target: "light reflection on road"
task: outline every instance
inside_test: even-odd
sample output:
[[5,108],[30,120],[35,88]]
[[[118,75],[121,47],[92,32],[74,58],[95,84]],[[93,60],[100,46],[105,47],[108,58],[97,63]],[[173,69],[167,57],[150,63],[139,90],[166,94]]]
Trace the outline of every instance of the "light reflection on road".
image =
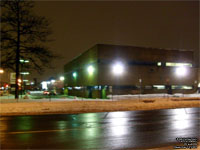
[[170,125],[171,129],[176,130],[180,130],[188,128],[191,126],[190,120],[191,118],[190,114],[187,114],[185,110],[186,109],[174,109],[171,111],[175,114],[172,116],[172,120],[174,120]]
[[[188,113],[183,109],[170,109],[168,110],[145,111],[129,112],[121,112],[99,113],[92,113],[69,115],[57,115],[35,116],[7,117],[1,118],[0,131],[4,134],[0,134],[1,142],[4,148],[11,149],[9,148],[27,149],[25,148],[40,149],[48,148],[53,149],[85,149],[123,149],[141,146],[155,146],[160,144],[171,143],[175,142],[176,137],[181,136],[189,136],[196,137],[199,133],[198,129],[199,123],[197,117],[198,113]],[[190,112],[194,112],[196,111],[191,110]]]
[[19,123],[15,124],[17,130],[23,131],[27,131],[32,129],[34,124],[34,123],[31,116],[23,116],[21,117],[17,117],[17,120],[15,120]]

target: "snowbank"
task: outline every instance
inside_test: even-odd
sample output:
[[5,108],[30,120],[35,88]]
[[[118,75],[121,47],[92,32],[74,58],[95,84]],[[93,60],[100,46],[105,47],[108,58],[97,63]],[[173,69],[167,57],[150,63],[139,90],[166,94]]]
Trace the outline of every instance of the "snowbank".
[[143,94],[139,95],[141,94],[133,95],[130,94],[126,95],[108,95],[108,98],[113,99],[131,99],[146,98],[162,98],[177,97],[192,97],[190,98],[195,97],[200,98],[200,93],[190,94],[188,94],[176,93],[172,95],[172,94],[161,93],[159,94]]
[[132,100],[128,99],[118,100],[84,100],[64,101],[59,101],[57,100],[49,102],[48,99],[38,102],[31,102],[5,103],[1,103],[0,108],[0,115],[20,115],[51,114],[72,113],[76,113],[97,112],[120,111],[142,110],[162,109],[173,108],[195,107],[200,107],[200,98],[160,98],[159,97],[155,98],[137,99]]

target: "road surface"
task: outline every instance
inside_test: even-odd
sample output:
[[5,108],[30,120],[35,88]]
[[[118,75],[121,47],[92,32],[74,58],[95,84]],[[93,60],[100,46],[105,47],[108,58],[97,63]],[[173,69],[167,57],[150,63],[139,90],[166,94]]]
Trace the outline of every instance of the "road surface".
[[54,115],[26,116],[14,116],[12,117],[0,116],[0,133],[1,149],[102,149],[106,150],[131,149],[143,149],[173,145],[177,144],[176,138],[182,137],[183,138],[196,138],[200,139],[200,108],[182,108],[180,109],[168,109],[162,110],[140,111],[134,111],[95,113],[89,113],[69,115],[68,114]]

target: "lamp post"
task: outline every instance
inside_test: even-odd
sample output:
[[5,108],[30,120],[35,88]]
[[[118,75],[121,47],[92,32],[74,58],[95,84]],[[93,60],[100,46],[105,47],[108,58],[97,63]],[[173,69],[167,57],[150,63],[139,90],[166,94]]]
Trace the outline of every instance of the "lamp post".
[[64,76],[60,76],[59,80],[60,78],[60,84],[59,88],[60,90],[60,94],[64,94],[64,83],[65,77]]
[[139,99],[141,97],[142,91],[142,79],[140,77],[139,81],[140,85],[140,94]]
[[27,75],[30,73],[28,72],[23,72],[23,66],[25,63],[29,63],[29,60],[20,59],[19,62],[20,60],[21,67],[21,71],[20,71],[22,83],[21,86],[21,99],[23,94],[23,89],[25,92],[25,82],[23,82],[23,75]]

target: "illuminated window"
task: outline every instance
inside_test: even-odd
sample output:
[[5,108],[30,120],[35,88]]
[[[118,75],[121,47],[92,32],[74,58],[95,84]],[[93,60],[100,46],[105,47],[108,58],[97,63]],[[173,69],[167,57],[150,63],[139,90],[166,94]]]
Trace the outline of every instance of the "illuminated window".
[[185,90],[193,89],[193,87],[192,86],[178,85],[172,85],[172,89],[187,89]]
[[183,66],[192,67],[192,64],[190,63],[178,63],[166,62],[166,66],[172,67],[176,67]]
[[75,86],[74,89],[79,90],[82,88],[78,86]]
[[165,89],[165,85],[153,85],[153,88],[160,89]]

